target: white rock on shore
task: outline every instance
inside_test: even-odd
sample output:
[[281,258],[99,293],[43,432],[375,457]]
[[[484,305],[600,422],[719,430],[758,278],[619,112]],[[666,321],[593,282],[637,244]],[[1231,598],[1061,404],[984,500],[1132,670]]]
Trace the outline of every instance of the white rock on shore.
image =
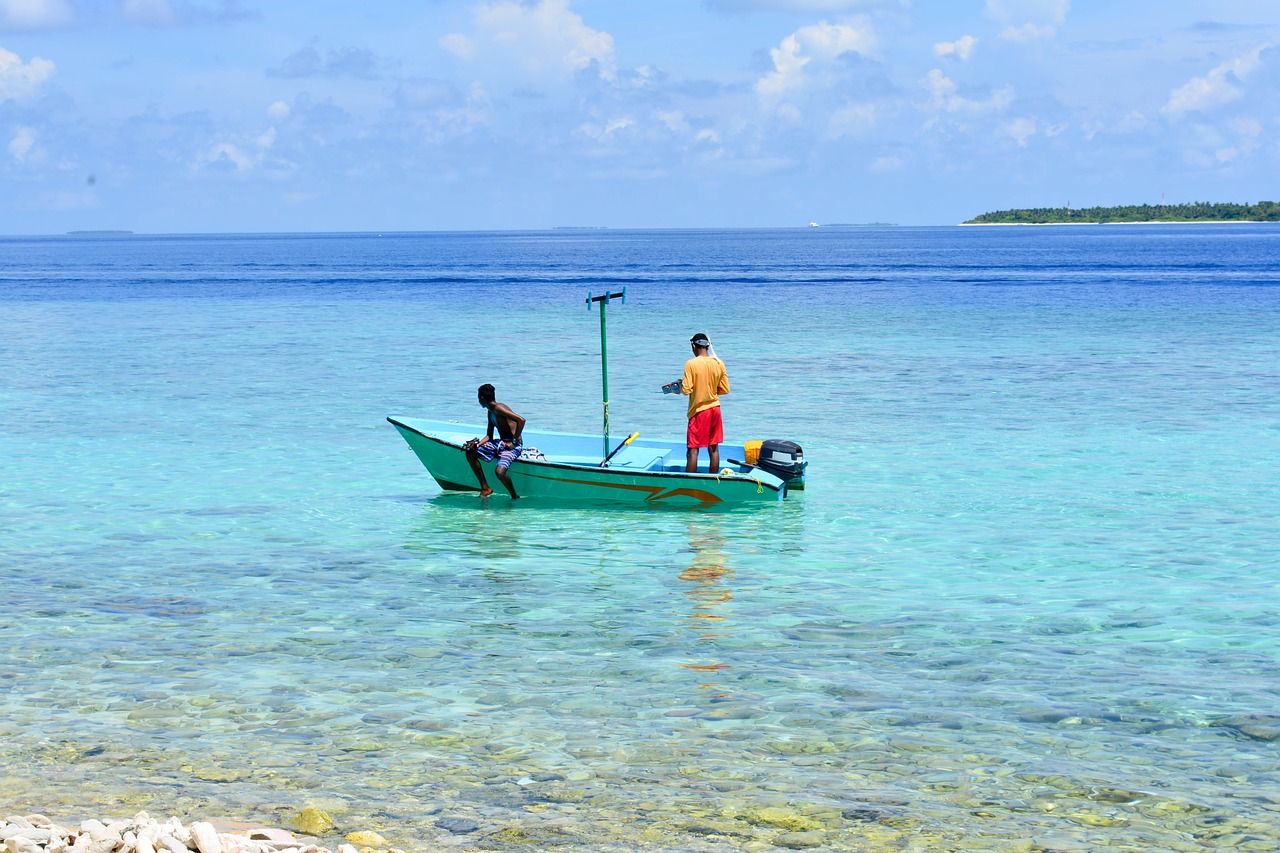
[[[83,821],[77,830],[58,826],[42,815],[7,816],[0,825],[0,853],[286,853],[335,853],[330,850],[298,839],[288,831],[272,828],[250,829],[243,832],[219,832],[209,822],[199,821],[184,826],[176,817],[163,822],[153,819],[145,812],[140,812],[131,819],[105,823],[92,819]],[[336,853],[357,853],[354,845],[342,844]]]

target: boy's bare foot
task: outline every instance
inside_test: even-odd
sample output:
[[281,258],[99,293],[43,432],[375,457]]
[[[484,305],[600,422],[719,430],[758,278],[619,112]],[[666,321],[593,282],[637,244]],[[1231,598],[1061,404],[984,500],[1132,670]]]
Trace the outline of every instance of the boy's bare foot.
[[479,495],[482,498],[488,497],[493,494],[493,490],[487,487],[481,489]]

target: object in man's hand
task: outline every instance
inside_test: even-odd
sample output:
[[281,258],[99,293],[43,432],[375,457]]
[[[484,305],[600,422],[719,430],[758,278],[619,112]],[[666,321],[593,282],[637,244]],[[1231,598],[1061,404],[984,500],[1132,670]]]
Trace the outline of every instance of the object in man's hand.
[[682,379],[662,386],[662,391],[664,394],[679,393],[682,391],[682,385],[683,381]]

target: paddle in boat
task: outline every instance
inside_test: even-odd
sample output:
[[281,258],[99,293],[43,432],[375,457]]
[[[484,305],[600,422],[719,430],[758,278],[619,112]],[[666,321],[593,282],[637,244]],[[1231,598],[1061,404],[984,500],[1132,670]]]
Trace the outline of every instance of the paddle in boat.
[[[603,436],[525,428],[522,433],[524,450],[507,471],[519,496],[560,500],[703,508],[725,505],[779,502],[791,491],[803,489],[806,465],[800,446],[791,441],[775,440],[720,444],[720,458],[728,462],[717,471],[686,472],[686,442],[642,437],[634,432],[624,440],[611,442],[609,435],[605,308],[611,298],[625,298],[625,291],[587,297],[588,308],[595,302],[600,308],[604,415]],[[401,416],[388,417],[442,490],[478,491],[480,487],[468,461],[463,444],[485,432],[485,428],[453,422]],[[487,477],[493,475],[494,461],[481,461]]]

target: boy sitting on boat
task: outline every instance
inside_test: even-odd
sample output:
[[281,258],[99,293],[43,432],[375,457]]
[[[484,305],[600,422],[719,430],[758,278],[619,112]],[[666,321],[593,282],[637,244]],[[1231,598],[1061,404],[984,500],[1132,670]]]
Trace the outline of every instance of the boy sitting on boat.
[[[506,405],[496,401],[496,392],[494,386],[486,383],[480,386],[477,393],[480,404],[488,410],[488,423],[485,439],[474,438],[463,445],[467,459],[480,485],[480,497],[488,497],[494,493],[488,484],[480,460],[491,461],[497,459],[495,474],[514,499],[518,498],[508,472],[510,466],[520,455],[522,446],[521,433],[526,420]],[[496,427],[498,438],[493,437]]]

